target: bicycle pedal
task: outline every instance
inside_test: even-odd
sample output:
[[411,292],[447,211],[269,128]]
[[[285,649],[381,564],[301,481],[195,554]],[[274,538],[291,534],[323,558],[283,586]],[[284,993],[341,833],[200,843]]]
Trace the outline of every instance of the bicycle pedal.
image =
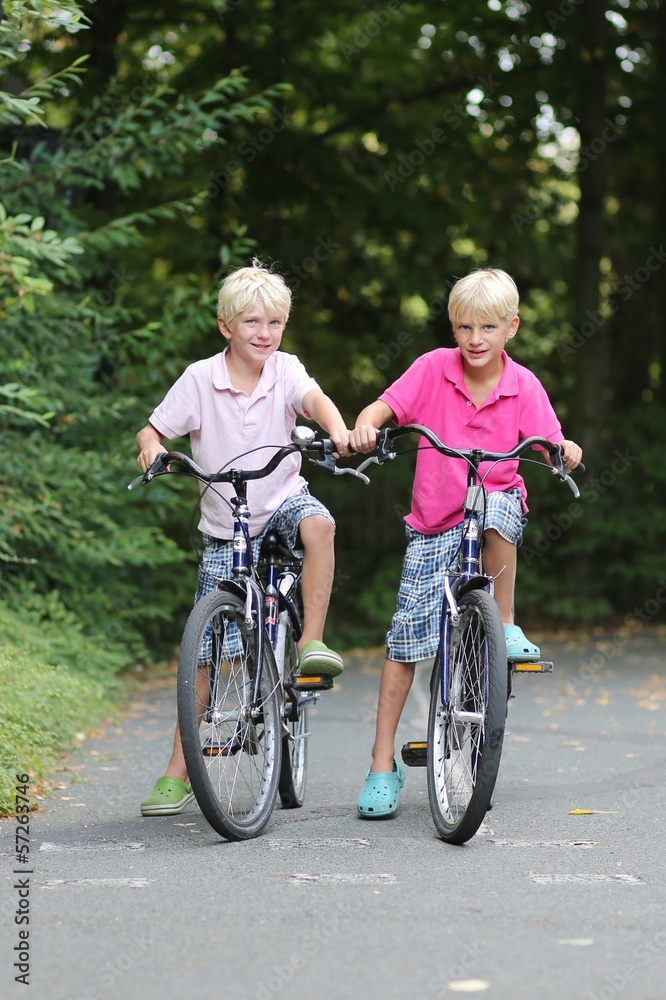
[[216,756],[228,757],[235,756],[241,748],[240,742],[236,741],[225,744],[216,743],[212,741],[207,741],[202,747],[202,755],[210,757],[218,757]]
[[405,765],[412,767],[425,767],[427,763],[427,741],[419,741],[417,742],[410,742],[404,745],[401,750],[402,759]]
[[534,673],[538,672],[543,673],[552,673],[554,668],[552,661],[525,661],[514,660],[509,661],[512,672],[517,673]]
[[330,690],[333,686],[333,678],[328,675],[316,675],[308,676],[304,675],[293,677],[291,686],[294,690],[305,691],[309,691]]

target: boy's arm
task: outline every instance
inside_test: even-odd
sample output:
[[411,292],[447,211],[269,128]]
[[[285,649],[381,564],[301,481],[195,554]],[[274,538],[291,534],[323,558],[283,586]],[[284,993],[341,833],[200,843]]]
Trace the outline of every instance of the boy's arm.
[[357,418],[355,427],[349,438],[349,444],[355,451],[370,452],[375,448],[376,444],[377,431],[389,420],[396,421],[396,416],[390,406],[381,400],[377,400],[364,409]]
[[318,389],[312,389],[303,397],[303,407],[329,436],[340,455],[348,455],[347,446],[350,432],[346,427],[344,419],[331,399],[322,391]]
[[149,423],[138,432],[136,437],[136,441],[139,452],[137,459],[138,465],[144,473],[153,463],[159,454],[167,450],[163,445],[164,437]]

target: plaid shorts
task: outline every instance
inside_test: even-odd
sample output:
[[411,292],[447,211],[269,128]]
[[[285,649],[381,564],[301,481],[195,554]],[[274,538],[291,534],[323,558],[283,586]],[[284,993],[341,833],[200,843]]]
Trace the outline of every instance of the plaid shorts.
[[[462,523],[443,532],[427,536],[406,525],[408,544],[403,563],[396,611],[386,638],[387,657],[397,662],[412,663],[435,656],[438,647],[441,611],[445,575],[458,567],[461,543]],[[505,539],[515,545],[520,542],[526,521],[522,512],[521,495],[519,490],[487,494],[484,522],[484,529],[494,529]]]
[[[277,530],[292,550],[296,546],[300,522],[307,517],[317,515],[324,516],[335,526],[335,522],[331,514],[322,503],[310,494],[306,486],[300,493],[287,499],[274,514],[260,534],[251,540],[254,566],[257,565],[262,543],[269,530]],[[195,597],[195,603],[202,597],[216,590],[217,583],[232,577],[233,557],[233,541],[215,538],[203,532],[204,549],[199,568],[198,585]],[[200,650],[200,664],[210,663],[211,640],[208,632]]]

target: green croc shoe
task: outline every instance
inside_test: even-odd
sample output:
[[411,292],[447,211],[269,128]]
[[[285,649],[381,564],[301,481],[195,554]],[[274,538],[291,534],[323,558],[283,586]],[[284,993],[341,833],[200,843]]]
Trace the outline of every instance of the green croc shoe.
[[182,812],[187,805],[194,797],[191,789],[191,785],[179,779],[171,777],[161,777],[157,781],[152,793],[141,803],[140,809],[143,816],[163,816],[176,815]]
[[393,772],[367,772],[365,784],[357,803],[358,814],[364,819],[385,818],[393,815],[397,809],[399,793],[405,782],[405,774],[394,756],[393,765]]
[[303,676],[324,675],[334,677],[342,673],[344,666],[342,658],[321,641],[313,640],[306,643],[299,652],[299,673]]

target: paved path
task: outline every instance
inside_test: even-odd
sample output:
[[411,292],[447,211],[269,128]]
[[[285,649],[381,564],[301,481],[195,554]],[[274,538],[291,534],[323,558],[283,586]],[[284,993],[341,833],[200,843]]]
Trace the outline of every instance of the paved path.
[[[13,875],[14,823],[0,824],[4,865],[0,899],[0,996],[57,1000],[139,1000],[189,998],[237,1000],[344,1000],[377,996],[385,1000],[433,1000],[466,991],[497,1000],[660,1000],[666,997],[666,890],[664,851],[666,737],[663,635],[645,630],[581,644],[561,637],[543,641],[543,650],[557,662],[555,675],[518,678],[494,807],[478,835],[464,847],[447,846],[436,837],[428,809],[425,770],[410,769],[397,817],[375,824],[356,818],[354,802],[368,764],[379,670],[378,657],[352,657],[345,674],[323,698],[313,719],[308,795],[302,810],[277,810],[265,835],[244,845],[224,842],[207,826],[196,805],[174,818],[142,819],[137,809],[168,756],[175,710],[173,679],[143,688],[119,725],[82,744],[56,781],[55,795],[31,816],[30,874]],[[23,947],[14,915],[23,905],[19,879],[28,880],[30,992],[14,982],[14,946]],[[425,735],[427,676],[420,671],[405,716],[400,742]]]

